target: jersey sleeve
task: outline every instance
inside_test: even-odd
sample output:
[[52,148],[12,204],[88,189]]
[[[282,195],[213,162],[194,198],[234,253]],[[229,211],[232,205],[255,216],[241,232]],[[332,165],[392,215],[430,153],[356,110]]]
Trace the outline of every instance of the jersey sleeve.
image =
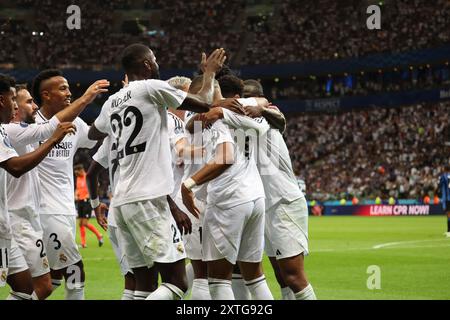
[[75,122],[76,129],[77,131],[77,135],[79,135],[78,144],[77,148],[86,148],[90,149],[94,147],[96,145],[97,141],[88,139],[89,126],[82,120],[78,117]]
[[267,132],[270,128],[270,126],[264,118],[255,118],[255,119],[245,116],[237,114],[227,109],[223,109],[223,116],[224,114],[223,122],[233,128],[238,129],[251,130],[255,130],[260,136]]
[[230,143],[235,144],[234,138],[233,138],[229,129],[221,120],[219,120],[214,123],[211,129],[213,134],[212,135],[212,139],[214,143],[214,147],[216,147],[221,144],[224,143]]
[[170,107],[176,109],[180,106],[185,99],[187,95],[187,93],[181,90],[177,89],[173,87],[165,81],[157,80],[146,80],[145,85],[150,96],[160,107],[165,108]]
[[94,124],[95,128],[99,130],[99,131],[103,133],[109,134],[111,133],[109,117],[109,111],[108,113],[109,107],[109,100],[105,102],[99,115],[95,121]]
[[4,126],[5,130],[8,135],[13,146],[23,146],[33,144],[42,141],[46,140],[51,137],[60,122],[56,116],[53,116],[50,120],[42,123],[27,124],[25,123],[11,123]]
[[185,132],[183,123],[178,117],[174,116],[170,113],[168,115],[168,130],[170,142],[171,146],[174,147],[177,143],[181,139],[185,138]]
[[16,152],[12,146],[6,133],[5,134],[0,127],[0,163],[2,163],[7,160],[11,158],[16,157],[18,156]]

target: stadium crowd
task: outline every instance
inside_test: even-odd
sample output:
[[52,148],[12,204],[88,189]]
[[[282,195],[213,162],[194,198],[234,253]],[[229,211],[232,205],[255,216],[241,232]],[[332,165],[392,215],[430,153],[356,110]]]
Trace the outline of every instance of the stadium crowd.
[[448,117],[450,102],[435,104],[422,104],[400,108],[384,109],[376,109],[338,114],[300,115],[288,118],[288,126],[285,136],[291,155],[294,169],[300,177],[305,179],[309,198],[323,201],[328,200],[338,200],[345,196],[350,199],[353,195],[359,198],[374,199],[378,196],[385,200],[390,197],[408,199],[422,199],[424,195],[435,191],[439,174],[443,169],[443,165],[449,161],[445,143],[450,141],[450,121]]
[[[27,42],[32,44],[26,61],[31,67],[42,68],[50,64],[69,67],[117,66],[116,58],[120,47],[140,40],[154,48],[164,68],[194,68],[198,60],[198,52],[203,50],[207,52],[216,47],[225,47],[234,65],[283,63],[362,56],[373,53],[388,52],[400,52],[438,46],[448,43],[450,38],[450,16],[449,3],[444,0],[431,1],[419,0],[384,1],[382,8],[383,29],[371,32],[366,28],[367,4],[354,0],[337,1],[323,0],[318,1],[292,0],[280,2],[270,1],[265,4],[273,11],[256,24],[252,23],[254,17],[245,10],[252,6],[251,2],[217,0],[209,1],[183,2],[171,0],[165,1],[145,1],[142,8],[128,0],[115,0],[102,3],[101,7],[92,2],[85,1],[78,3],[82,13],[82,30],[68,30],[65,26],[68,15],[65,10],[71,3],[67,1],[40,0],[36,1],[20,0],[16,2],[17,8],[34,8],[32,21],[22,21],[24,29],[13,32],[14,36],[27,36]],[[129,9],[162,10],[160,22],[154,25],[150,18],[144,20],[152,24],[151,31],[142,25],[142,35],[132,35],[120,29],[120,22],[125,20],[123,12]],[[1,50],[0,61],[7,60],[11,50]],[[35,27],[37,34],[33,36],[32,31]],[[247,37],[243,31],[251,31]],[[57,18],[46,19],[50,15]]]

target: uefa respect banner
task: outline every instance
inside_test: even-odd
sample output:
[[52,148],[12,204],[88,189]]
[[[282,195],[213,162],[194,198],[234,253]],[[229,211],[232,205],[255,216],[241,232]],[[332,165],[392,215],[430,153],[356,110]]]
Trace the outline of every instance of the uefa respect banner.
[[439,215],[444,214],[444,211],[441,205],[350,205],[346,206],[324,206],[324,215],[342,215],[365,216],[416,216]]

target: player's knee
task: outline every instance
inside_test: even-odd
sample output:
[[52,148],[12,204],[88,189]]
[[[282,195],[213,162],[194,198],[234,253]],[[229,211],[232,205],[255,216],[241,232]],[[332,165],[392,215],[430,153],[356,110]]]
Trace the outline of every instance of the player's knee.
[[51,281],[45,281],[47,282],[40,283],[36,285],[35,286],[35,291],[39,299],[39,300],[43,300],[50,296],[53,290],[53,287]]

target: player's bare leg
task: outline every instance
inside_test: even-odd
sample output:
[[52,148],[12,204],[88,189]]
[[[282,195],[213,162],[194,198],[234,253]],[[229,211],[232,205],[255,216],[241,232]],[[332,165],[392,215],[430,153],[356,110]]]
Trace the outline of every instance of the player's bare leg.
[[30,270],[26,268],[26,270],[10,275],[8,275],[7,280],[8,285],[10,286],[12,290],[6,300],[32,300],[37,299],[33,289],[33,285]]
[[173,263],[155,263],[156,266],[161,276],[162,282],[158,289],[148,296],[146,300],[178,300],[183,298],[188,288],[186,276],[185,259],[181,259]]
[[289,287],[284,281],[283,277],[282,277],[280,269],[276,257],[269,257],[270,262],[272,267],[277,281],[280,287],[282,296],[282,300],[295,300],[295,297],[292,290]]
[[242,262],[238,262],[246,285],[250,292],[252,296],[253,300],[273,300],[273,296],[267,284],[265,276],[263,272],[262,266],[261,262],[256,263]]
[[131,287],[133,280],[134,284],[134,300],[144,300],[153,292],[157,289],[158,285],[158,272],[155,266],[151,268],[145,267],[133,268],[134,276],[131,281],[130,277],[125,276],[125,287],[127,290],[127,283]]
[[212,299],[215,300],[235,300],[235,299],[231,285],[233,266],[230,262],[225,259],[219,259],[221,260],[209,261],[207,262],[209,287]]
[[51,294],[53,290],[52,285],[52,280],[49,272],[45,274],[37,277],[32,278],[33,287],[36,294],[39,300],[43,300],[47,298]]
[[134,294],[136,286],[135,275],[130,272],[128,272],[124,277],[124,291],[121,300],[134,300]]
[[52,270],[50,271],[52,281],[53,291],[61,285],[63,277],[65,279],[66,283],[65,287],[66,291],[65,300],[84,300],[84,285],[85,277],[84,266],[82,260],[66,268],[58,270]]
[[289,286],[294,293],[296,300],[315,300],[316,298],[315,294],[312,287],[308,282],[304,268],[304,258],[303,254],[295,256],[278,260],[280,271],[285,283]]

